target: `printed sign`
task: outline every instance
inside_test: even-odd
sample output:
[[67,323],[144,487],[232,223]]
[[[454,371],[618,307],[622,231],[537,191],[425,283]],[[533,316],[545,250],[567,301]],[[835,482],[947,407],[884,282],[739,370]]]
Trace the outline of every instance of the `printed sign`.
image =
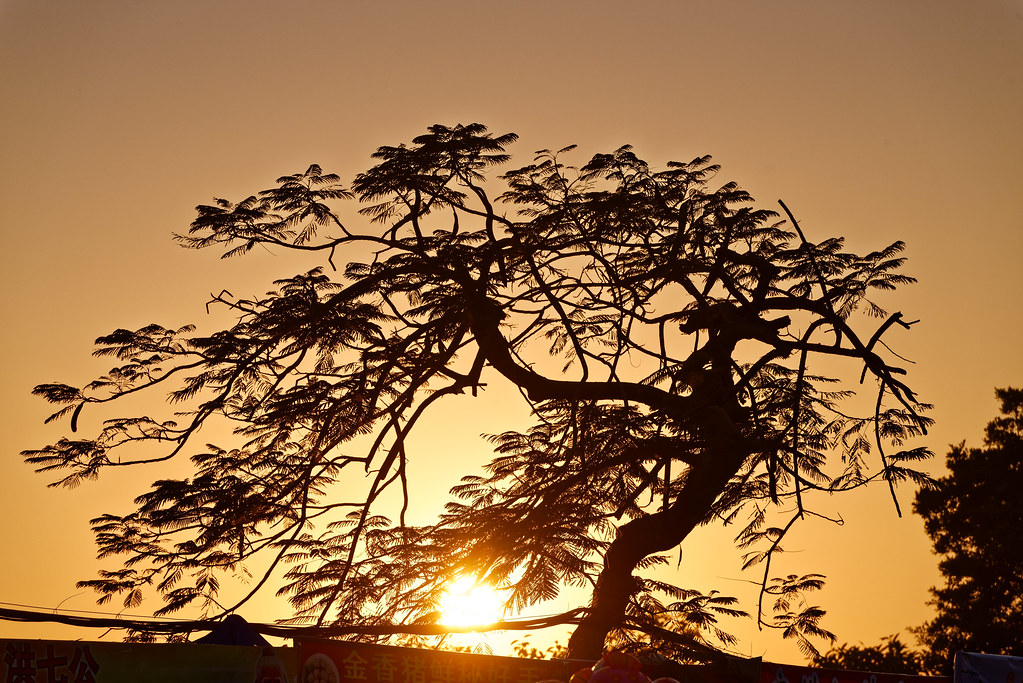
[[[270,671],[263,648],[185,643],[138,644],[134,643],[22,640],[0,639],[0,683],[137,683],[140,679],[148,683],[210,682],[223,683],[254,683],[258,677],[267,678]],[[279,665],[268,679],[283,682],[283,674]],[[280,659],[288,659],[288,653],[284,650]]]
[[1023,683],[1023,657],[993,655],[985,654],[964,652],[960,651],[954,655],[954,683]]
[[581,667],[579,663],[560,660],[538,660],[386,646],[334,641],[302,641],[299,646],[300,664],[298,683],[533,683],[554,679],[566,682],[573,673]]

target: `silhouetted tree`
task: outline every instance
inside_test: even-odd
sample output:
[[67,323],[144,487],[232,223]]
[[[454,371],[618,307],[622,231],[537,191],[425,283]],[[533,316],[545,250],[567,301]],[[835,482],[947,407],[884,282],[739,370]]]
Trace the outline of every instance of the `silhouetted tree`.
[[921,652],[911,649],[896,634],[883,638],[881,644],[874,646],[853,645],[845,644],[832,648],[827,652],[812,658],[812,666],[849,671],[919,675],[925,673],[924,657]]
[[944,577],[945,585],[931,589],[936,616],[915,632],[927,651],[929,667],[951,674],[953,656],[957,650],[1017,655],[1023,651],[1023,506],[1020,501],[1023,490],[1023,389],[996,389],[1002,415],[987,425],[983,448],[967,448],[964,442],[951,448],[947,456],[948,474],[937,480],[935,487],[918,491],[913,509],[924,518],[925,528],[941,558],[939,568]]
[[[351,260],[340,274],[320,268],[283,280],[262,299],[237,299],[224,291],[212,301],[236,313],[237,324],[208,334],[153,325],[100,337],[96,355],[116,358],[120,365],[83,388],[51,383],[35,389],[76,426],[82,413],[147,389],[164,390],[183,411],[175,420],[146,416],[109,418],[95,439],[66,439],[24,455],[71,487],[107,468],[190,456],[192,476],[157,481],[127,515],[107,514],[93,521],[101,557],[124,556],[124,565],[81,583],[133,607],[152,586],[167,600],[162,613],[217,599],[218,575],[269,555],[251,593],[258,592],[281,563],[291,563],[282,589],[296,608],[295,622],[387,632],[387,625],[436,622],[437,596],[453,573],[471,573],[506,589],[511,609],[554,597],[564,585],[592,586],[590,606],[559,617],[577,625],[568,645],[573,656],[596,658],[606,643],[622,643],[634,633],[696,649],[723,637],[718,617],[743,613],[730,598],[675,587],[647,574],[697,526],[717,519],[740,524],[737,542],[763,570],[764,599],[774,598],[774,615],[757,618],[810,647],[807,636],[829,636],[818,624],[823,610],[804,601],[821,577],[772,577],[769,562],[791,524],[808,512],[806,493],[844,491],[881,477],[891,485],[920,476],[906,465],[929,452],[901,446],[929,423],[882,340],[893,326],[910,327],[898,312],[888,316],[869,296],[905,284],[901,241],[862,256],[844,251],[842,238],[807,241],[792,218],[787,226],[733,183],[710,186],[718,169],[707,156],[655,170],[625,146],[574,168],[561,163],[570,149],[540,152],[533,163],[488,180],[487,173],[508,162],[514,134],[491,136],[483,125],[434,126],[408,144],[378,148],[375,165],[347,186],[314,165],[249,198],[200,206],[183,245],[240,255],[258,246],[321,253],[332,270],[339,253]],[[379,514],[383,491],[396,488],[408,504],[407,453],[416,426],[426,419],[458,419],[435,410],[451,396],[478,393],[495,381],[517,387],[536,422],[528,430],[491,436],[497,455],[483,474],[465,477],[436,525],[415,527]],[[849,390],[813,370],[821,357],[855,362],[877,391],[859,418]],[[219,421],[236,427],[231,447],[195,446],[200,428]],[[338,207],[355,197],[367,225],[356,229]],[[861,332],[854,311],[879,319]],[[125,453],[142,442],[165,448]]]

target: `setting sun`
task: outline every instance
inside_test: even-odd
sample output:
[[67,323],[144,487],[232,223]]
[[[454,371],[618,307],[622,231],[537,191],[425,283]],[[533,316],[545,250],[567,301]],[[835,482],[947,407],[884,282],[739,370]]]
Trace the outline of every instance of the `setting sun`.
[[446,592],[440,603],[441,622],[448,626],[467,626],[489,624],[499,620],[504,615],[501,597],[493,588],[478,583],[471,577],[462,577],[453,583]]

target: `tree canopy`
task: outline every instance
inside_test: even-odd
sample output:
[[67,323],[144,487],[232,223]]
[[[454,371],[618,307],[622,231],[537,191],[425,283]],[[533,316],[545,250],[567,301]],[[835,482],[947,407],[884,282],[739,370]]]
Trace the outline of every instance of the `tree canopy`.
[[918,675],[925,673],[924,654],[909,647],[895,634],[882,639],[881,645],[873,646],[843,644],[813,659],[813,665],[817,667],[849,671]]
[[982,448],[967,448],[964,442],[952,447],[947,456],[948,474],[936,480],[936,486],[918,491],[913,509],[924,518],[925,528],[940,558],[939,567],[945,584],[931,589],[936,616],[915,632],[926,650],[931,670],[951,672],[953,655],[959,650],[1007,655],[1023,653],[1023,507],[1018,503],[1023,485],[1023,390],[1016,388],[996,389],[1002,415],[988,423]]
[[[793,218],[759,207],[735,182],[714,183],[719,169],[707,156],[654,169],[626,145],[575,167],[565,164],[573,148],[540,152],[528,166],[508,168],[515,134],[493,135],[482,125],[433,126],[407,144],[379,147],[374,166],[347,184],[315,164],[248,198],[201,205],[182,245],[239,256],[257,247],[323,254],[323,266],[276,282],[264,297],[244,299],[223,291],[211,301],[233,313],[234,324],[214,332],[152,324],[99,337],[95,354],[118,365],[84,387],[50,383],[35,388],[76,431],[81,416],[139,393],[164,393],[175,415],[111,415],[94,438],[68,437],[23,455],[70,487],[109,468],[188,458],[191,476],[157,480],[127,514],[106,514],[92,521],[100,554],[123,564],[81,584],[133,607],[152,589],[164,597],[163,613],[217,601],[221,572],[259,565],[250,597],[280,575],[297,623],[364,628],[435,623],[438,595],[453,574],[469,574],[503,589],[510,609],[550,599],[567,585],[590,587],[591,603],[560,617],[577,625],[568,646],[572,656],[597,658],[605,645],[648,639],[691,651],[729,642],[719,617],[743,612],[734,600],[654,579],[649,572],[696,527],[716,520],[735,525],[736,542],[764,578],[756,619],[811,647],[807,637],[830,635],[818,623],[824,611],[803,599],[822,582],[818,575],[773,577],[770,561],[792,524],[811,513],[810,494],[842,492],[875,481],[922,480],[912,465],[930,452],[907,444],[930,424],[887,337],[911,323],[883,309],[874,296],[908,283],[900,241],[862,255],[848,252],[841,237],[810,241]],[[419,424],[457,419],[439,409],[452,395],[481,395],[497,382],[518,388],[534,423],[526,430],[489,435],[495,456],[481,471],[463,478],[436,524],[408,524],[404,512],[416,489],[406,466]],[[233,427],[228,443],[202,445],[199,429],[217,424]],[[382,510],[385,491],[398,491],[403,502],[394,510]],[[342,209],[356,200],[363,204],[353,220]],[[871,392],[864,402],[855,395],[856,379]]]

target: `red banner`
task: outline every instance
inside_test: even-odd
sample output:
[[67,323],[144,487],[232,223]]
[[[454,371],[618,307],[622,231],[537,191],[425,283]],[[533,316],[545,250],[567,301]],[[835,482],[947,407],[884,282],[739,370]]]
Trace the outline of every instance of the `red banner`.
[[538,660],[364,644],[335,641],[302,641],[299,646],[300,656],[299,683],[533,683],[553,679],[565,681],[581,666],[577,662]]

